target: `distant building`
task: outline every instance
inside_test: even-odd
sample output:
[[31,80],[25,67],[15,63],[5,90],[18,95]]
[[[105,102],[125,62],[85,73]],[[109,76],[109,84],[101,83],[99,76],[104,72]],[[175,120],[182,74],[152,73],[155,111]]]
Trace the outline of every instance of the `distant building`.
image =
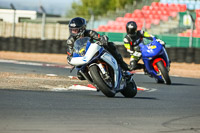
[[[25,22],[40,23],[41,23],[42,19],[42,14],[41,12],[26,10],[15,10],[15,23]],[[60,16],[61,15],[46,14],[46,23],[53,23],[68,24],[68,23],[70,20],[69,18],[65,18]],[[9,22],[9,23],[13,23],[14,14],[14,10],[10,9],[0,9],[0,21]]]
[[[37,13],[36,11],[24,10],[15,10],[16,15],[15,16],[15,23],[17,23],[21,22],[25,20],[35,20],[37,17]],[[14,18],[14,10],[10,9],[0,9],[0,21],[8,22],[12,23]]]

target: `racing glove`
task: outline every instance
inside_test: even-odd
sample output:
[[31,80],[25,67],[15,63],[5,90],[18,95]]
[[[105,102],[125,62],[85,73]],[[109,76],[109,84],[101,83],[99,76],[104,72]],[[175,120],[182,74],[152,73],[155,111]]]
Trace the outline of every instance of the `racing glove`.
[[132,56],[136,59],[140,59],[142,55],[141,52],[136,51],[132,54],[130,55]]
[[127,52],[131,53],[129,54],[131,55],[135,52],[129,49],[127,49]]
[[166,43],[163,41],[159,39],[157,39],[155,40],[161,44],[161,45],[165,46]]
[[66,51],[68,56],[72,56],[73,52],[73,47],[69,45],[67,45],[67,51]]
[[101,36],[100,39],[101,45],[106,46],[108,43],[108,37],[105,35]]
[[67,61],[69,65],[72,57],[73,51],[73,50],[71,46],[69,45],[67,45]]
[[67,55],[69,56],[67,56],[67,61],[70,66],[72,64],[70,64],[72,56]]

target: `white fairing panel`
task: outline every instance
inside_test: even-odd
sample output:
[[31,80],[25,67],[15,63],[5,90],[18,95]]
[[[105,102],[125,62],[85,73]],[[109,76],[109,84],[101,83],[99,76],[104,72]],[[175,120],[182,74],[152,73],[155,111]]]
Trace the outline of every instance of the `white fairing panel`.
[[101,56],[101,60],[102,59],[110,65],[113,69],[115,74],[114,73],[115,77],[114,75],[115,84],[115,87],[116,89],[119,78],[119,75],[118,64],[114,57],[107,53],[105,53]]
[[78,66],[88,63],[92,58],[92,56],[93,58],[95,54],[100,50],[101,46],[97,45],[99,44],[92,43],[89,48],[86,54],[84,55],[86,56],[80,57],[73,57],[70,62],[71,65]]

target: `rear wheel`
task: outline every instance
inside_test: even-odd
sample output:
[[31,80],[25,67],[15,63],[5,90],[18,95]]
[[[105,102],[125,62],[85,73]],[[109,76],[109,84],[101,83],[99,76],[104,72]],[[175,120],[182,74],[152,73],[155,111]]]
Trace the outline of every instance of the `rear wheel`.
[[164,83],[170,85],[171,83],[170,77],[169,76],[168,71],[164,65],[162,61],[157,62],[156,64],[158,68],[161,73],[161,75],[164,81]]
[[137,87],[134,81],[133,80],[129,82],[128,81],[126,88],[124,88],[121,92],[122,95],[129,98],[133,98],[137,93]]
[[111,80],[107,79],[104,79],[103,75],[99,69],[99,67],[95,65],[92,66],[88,69],[90,69],[90,73],[94,82],[97,86],[102,92],[105,96],[110,97],[114,97],[116,93],[114,89],[113,91],[114,86]]

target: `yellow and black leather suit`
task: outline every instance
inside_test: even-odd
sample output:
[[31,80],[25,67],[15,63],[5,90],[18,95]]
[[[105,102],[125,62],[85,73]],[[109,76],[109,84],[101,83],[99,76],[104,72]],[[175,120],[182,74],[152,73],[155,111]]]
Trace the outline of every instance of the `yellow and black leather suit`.
[[143,41],[143,38],[146,38],[150,40],[153,40],[153,35],[151,35],[146,32],[142,30],[138,30],[135,35],[132,35],[128,34],[124,37],[123,42],[124,40],[124,45],[127,51],[128,52],[129,52],[131,56],[130,61],[135,60],[137,63],[141,57],[141,52],[138,52],[140,51],[135,49],[139,49],[138,45]]

